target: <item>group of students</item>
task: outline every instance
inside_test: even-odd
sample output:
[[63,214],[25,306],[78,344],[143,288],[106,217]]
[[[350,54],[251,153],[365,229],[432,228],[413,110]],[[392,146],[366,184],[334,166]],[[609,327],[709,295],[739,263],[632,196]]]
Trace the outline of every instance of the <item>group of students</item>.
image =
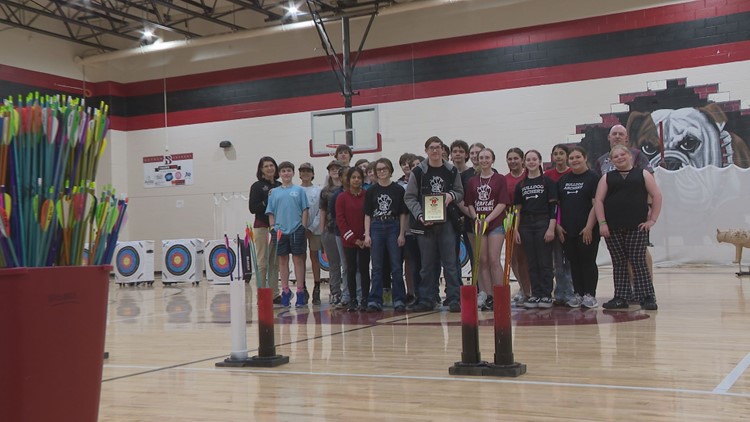
[[[259,282],[278,291],[275,302],[290,307],[295,294],[289,289],[289,254],[297,276],[296,307],[307,307],[308,295],[304,280],[306,253],[310,250],[314,282],[313,305],[320,304],[320,268],[317,255],[323,249],[329,262],[330,304],[354,311],[377,312],[383,310],[385,293],[390,293],[394,311],[430,311],[440,304],[439,280],[441,272],[445,281],[445,300],[441,302],[452,312],[460,312],[461,264],[458,259],[462,239],[470,258],[479,244],[477,278],[479,307],[485,311],[493,308],[492,285],[502,282],[503,272],[500,256],[505,239],[506,215],[512,206],[518,223],[512,241],[522,246],[514,249],[511,265],[520,287],[512,299],[515,306],[527,308],[550,308],[556,303],[573,307],[597,308],[598,269],[596,259],[600,237],[604,237],[612,257],[615,297],[602,306],[608,309],[625,309],[634,301],[649,310],[657,309],[652,277],[647,260],[648,232],[659,217],[662,197],[645,156],[627,146],[627,132],[620,124],[611,129],[609,136],[611,150],[589,170],[586,150],[579,146],[556,145],[552,151],[553,168],[543,172],[543,156],[537,151],[512,148],[505,153],[509,172],[503,176],[494,167],[496,157],[491,148],[458,140],[448,146],[435,136],[424,142],[425,157],[406,152],[398,161],[404,176],[393,181],[394,167],[390,159],[360,160],[351,166],[353,152],[348,145],[340,145],[328,166],[325,184],[321,187],[312,184],[314,169],[310,162],[299,165],[300,186],[293,183],[294,165],[286,161],[277,165],[272,157],[260,158],[256,181],[250,189],[250,210],[255,216],[253,227],[258,260]],[[425,195],[443,194],[446,210],[445,222],[425,220]],[[476,220],[481,221],[479,235],[474,233]]]

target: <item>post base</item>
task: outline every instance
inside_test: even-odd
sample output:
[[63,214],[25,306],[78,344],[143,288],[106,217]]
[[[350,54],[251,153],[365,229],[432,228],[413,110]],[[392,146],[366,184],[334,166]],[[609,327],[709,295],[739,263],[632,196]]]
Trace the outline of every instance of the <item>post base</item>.
[[254,356],[250,358],[242,359],[236,359],[228,358],[215,364],[216,367],[274,367],[289,363],[289,356],[276,355],[274,356],[266,357]]
[[526,373],[527,368],[525,364],[516,362],[511,365],[497,365],[493,363],[489,363],[485,361],[474,364],[469,364],[461,362],[456,362],[449,370],[449,375],[483,376],[512,377],[517,377]]

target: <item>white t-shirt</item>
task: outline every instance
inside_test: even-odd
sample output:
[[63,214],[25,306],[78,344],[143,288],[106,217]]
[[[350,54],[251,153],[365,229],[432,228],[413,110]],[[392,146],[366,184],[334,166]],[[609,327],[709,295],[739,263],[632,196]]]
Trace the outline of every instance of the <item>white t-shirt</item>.
[[309,206],[308,213],[308,224],[307,229],[316,235],[320,235],[322,233],[320,221],[320,198],[322,187],[315,185],[305,187],[301,187],[305,190]]

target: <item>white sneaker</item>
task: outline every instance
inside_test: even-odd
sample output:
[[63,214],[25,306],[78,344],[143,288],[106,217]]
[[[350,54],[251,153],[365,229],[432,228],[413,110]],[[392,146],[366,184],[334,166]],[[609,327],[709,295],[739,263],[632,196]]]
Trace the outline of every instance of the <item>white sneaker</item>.
[[478,294],[477,299],[477,307],[481,309],[484,305],[486,301],[487,297],[487,295],[484,291],[480,291]]
[[598,302],[595,297],[594,297],[589,294],[585,294],[582,300],[581,304],[582,306],[590,309],[597,308],[598,306]]
[[512,298],[511,301],[515,303],[524,303],[527,298],[522,289],[519,289]]
[[580,295],[576,294],[576,295],[571,298],[571,299],[567,301],[566,305],[571,308],[578,308],[580,307],[582,303],[582,299]]

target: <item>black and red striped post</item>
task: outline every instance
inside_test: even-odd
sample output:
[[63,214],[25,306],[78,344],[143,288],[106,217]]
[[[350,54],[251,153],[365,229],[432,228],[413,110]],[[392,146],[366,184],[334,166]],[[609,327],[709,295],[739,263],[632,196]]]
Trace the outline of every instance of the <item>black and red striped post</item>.
[[252,357],[248,366],[265,367],[275,367],[289,362],[289,356],[276,355],[274,327],[273,296],[273,288],[258,288],[258,313],[259,335],[259,342],[258,355]]
[[494,314],[495,348],[494,363],[488,365],[483,375],[496,376],[509,376],[516,377],[526,373],[526,365],[521,363],[515,362],[513,352],[510,301],[510,287],[508,283],[494,286],[493,292],[495,300],[494,305]]
[[461,360],[449,368],[449,374],[454,375],[482,375],[483,368],[487,367],[488,363],[481,360],[481,356],[479,348],[478,316],[477,297],[477,289],[476,285],[466,285],[460,287],[461,307],[462,347]]

